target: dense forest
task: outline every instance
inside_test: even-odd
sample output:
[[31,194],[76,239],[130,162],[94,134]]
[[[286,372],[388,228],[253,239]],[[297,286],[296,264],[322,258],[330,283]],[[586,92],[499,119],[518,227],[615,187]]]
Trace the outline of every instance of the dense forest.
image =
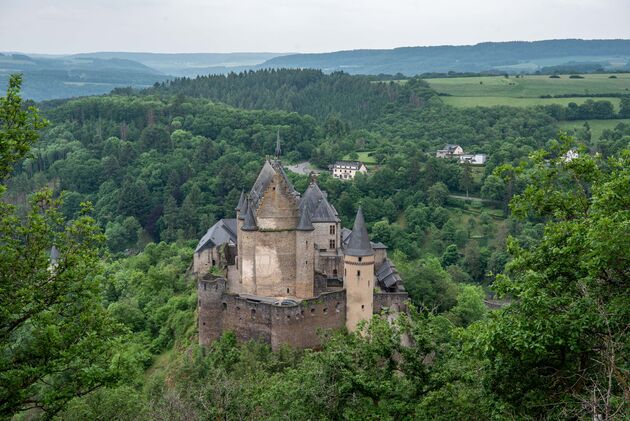
[[[559,121],[568,119],[573,107],[501,107],[458,109],[445,105],[423,80],[409,77],[405,83],[310,70],[269,70],[171,81],[146,90],[118,89],[108,95],[41,104],[41,115],[20,100],[20,78],[13,77],[6,96],[0,99],[0,191],[2,195],[0,225],[0,417],[23,419],[327,419],[621,419],[630,416],[628,376],[630,305],[628,269],[630,189],[630,125],[620,124],[592,142],[587,126],[569,136],[558,131]],[[323,172],[317,179],[347,227],[361,205],[373,239],[387,244],[412,300],[412,310],[392,323],[378,316],[364,326],[362,333],[332,332],[321,351],[273,351],[258,343],[237,343],[229,331],[209,349],[200,349],[196,337],[196,287],[188,272],[195,242],[219,218],[232,216],[241,190],[252,185],[265,157],[271,153],[279,130],[286,164],[307,160],[324,170],[335,160],[367,153],[371,161],[369,174],[344,183]],[[444,143],[458,143],[468,152],[488,153],[490,161],[480,168],[434,157]],[[308,176],[289,173],[297,190],[305,190]],[[504,308],[488,310],[488,298],[500,298]],[[606,107],[589,103],[581,112],[601,112]],[[576,159],[565,158],[568,150],[578,151]],[[53,243],[59,254],[50,262]]]

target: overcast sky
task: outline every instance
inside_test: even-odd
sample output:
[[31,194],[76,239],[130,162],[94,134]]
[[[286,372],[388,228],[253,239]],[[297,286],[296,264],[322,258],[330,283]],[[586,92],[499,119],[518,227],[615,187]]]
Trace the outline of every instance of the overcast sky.
[[484,41],[535,40],[558,38],[630,38],[630,0],[365,0],[361,1],[345,0],[0,0],[0,51],[14,51],[48,53],[63,53],[111,51],[192,52],[317,52],[364,48],[389,48],[420,45],[471,44]]

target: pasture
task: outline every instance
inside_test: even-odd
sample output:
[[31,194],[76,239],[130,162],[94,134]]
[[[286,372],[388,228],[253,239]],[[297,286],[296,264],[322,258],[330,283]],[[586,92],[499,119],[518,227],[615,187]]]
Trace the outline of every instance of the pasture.
[[525,75],[519,78],[512,76],[508,78],[501,76],[446,78],[425,79],[435,91],[458,97],[496,97],[523,98],[539,98],[544,95],[596,95],[613,93],[620,94],[630,94],[630,73],[614,74],[617,78],[610,78],[611,74],[583,74],[581,79],[572,79],[567,75],[560,75],[560,79],[551,78],[547,75]]
[[604,130],[609,129],[613,129],[617,125],[621,123],[630,124],[630,119],[612,119],[608,120],[586,120],[564,121],[559,123],[560,129],[568,131],[572,129],[581,129],[583,126],[585,121],[587,121],[590,127],[591,135],[593,140],[599,140]]
[[597,97],[595,98],[581,97],[555,98],[519,97],[497,96],[443,96],[441,98],[444,103],[459,108],[465,108],[479,106],[483,107],[500,106],[525,107],[543,105],[550,105],[555,104],[565,106],[572,102],[579,104],[583,104],[587,99],[600,100],[605,100],[609,101],[613,104],[615,111],[619,111],[620,99],[615,97]]

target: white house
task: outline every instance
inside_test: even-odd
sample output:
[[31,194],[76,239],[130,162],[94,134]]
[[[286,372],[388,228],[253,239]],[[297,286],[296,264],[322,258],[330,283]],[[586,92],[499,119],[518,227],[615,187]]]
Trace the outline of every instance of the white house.
[[367,173],[367,167],[363,163],[356,161],[337,161],[332,167],[332,173],[333,177],[340,179],[345,180],[353,179],[357,172],[363,173]]
[[467,163],[471,165],[485,165],[487,161],[487,155],[485,154],[465,154],[459,156],[459,164],[463,164]]
[[459,156],[464,154],[463,148],[459,145],[453,144],[447,144],[444,149],[440,150],[437,151],[436,156],[436,157],[441,158],[450,158]]

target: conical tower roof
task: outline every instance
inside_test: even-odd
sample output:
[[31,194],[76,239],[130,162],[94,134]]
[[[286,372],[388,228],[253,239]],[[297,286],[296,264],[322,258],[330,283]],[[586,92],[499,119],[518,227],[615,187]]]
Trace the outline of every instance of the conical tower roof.
[[322,197],[317,207],[311,216],[312,222],[340,222],[336,210],[330,204],[325,197]]
[[245,197],[244,192],[242,189],[238,203],[235,209],[236,211],[240,211],[242,209]]
[[239,210],[238,219],[244,220],[249,208],[249,197],[244,195],[243,200],[243,201]]
[[252,204],[248,203],[247,202],[246,208],[247,206],[247,210],[245,214],[244,221],[243,225],[241,229],[247,231],[254,231],[258,229],[255,218]]
[[314,230],[309,212],[305,210],[301,211],[300,219],[298,225],[296,229],[302,231],[309,231]]
[[357,213],[352,231],[346,248],[344,252],[346,255],[353,256],[369,256],[374,254],[365,224],[363,213],[360,207],[357,212]]

